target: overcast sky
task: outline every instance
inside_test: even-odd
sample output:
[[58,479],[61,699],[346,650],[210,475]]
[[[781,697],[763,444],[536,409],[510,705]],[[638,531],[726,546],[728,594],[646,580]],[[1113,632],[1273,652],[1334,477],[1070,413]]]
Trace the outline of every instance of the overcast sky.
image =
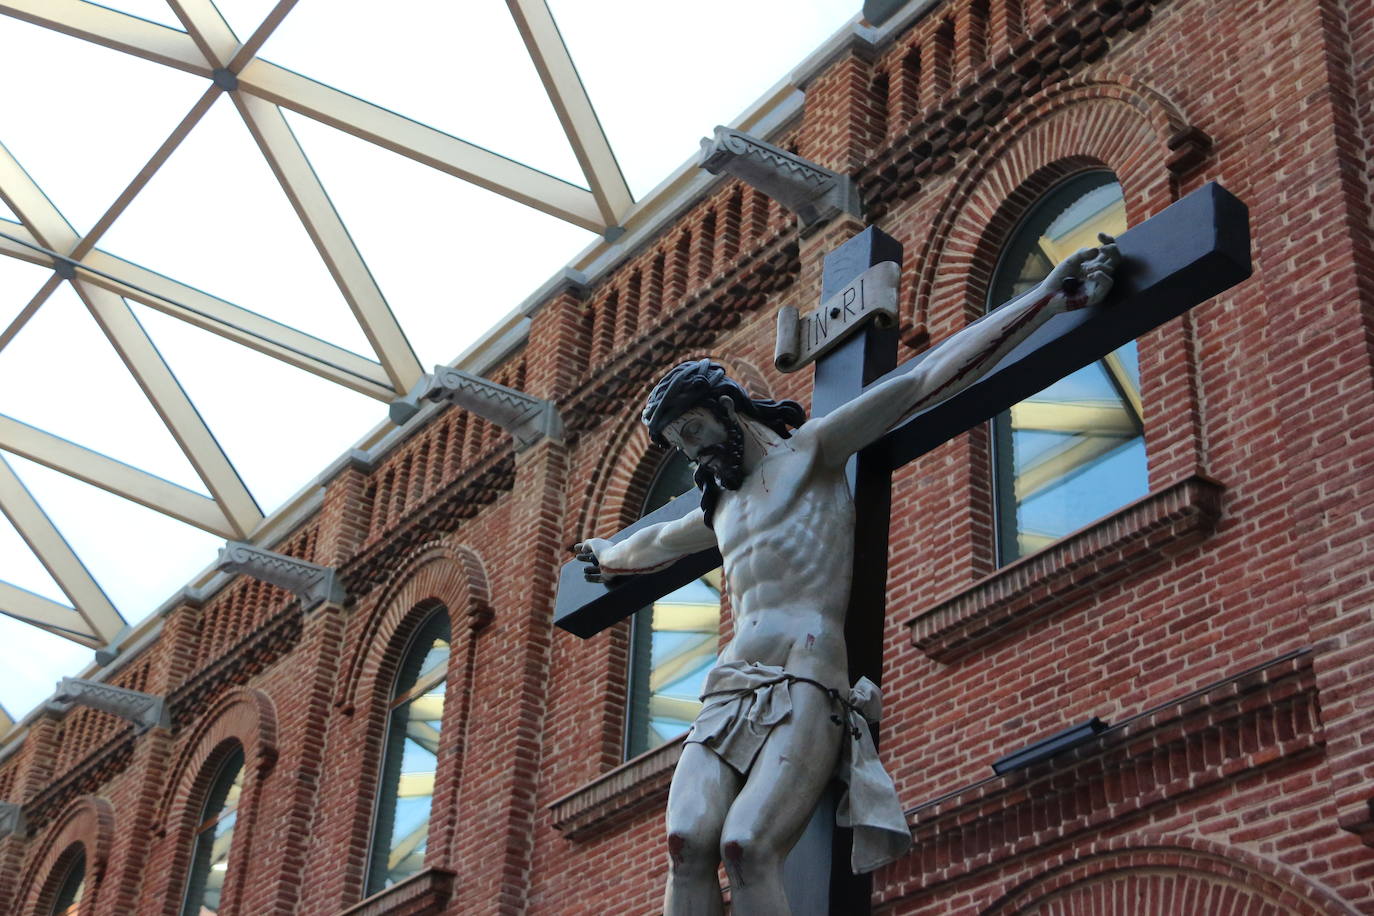
[[[424,365],[449,362],[595,238],[592,234],[291,112],[285,114]],[[729,123],[859,11],[859,0],[706,0],[692,4],[548,0],[636,200],[688,159],[717,123]],[[570,181],[586,185],[502,0],[301,0],[261,51],[261,57]],[[221,97],[97,247],[371,358],[367,342],[229,99]],[[80,233],[88,231],[204,91],[205,80],[0,15],[0,139]],[[134,310],[260,504],[269,513],[386,417],[386,406],[136,304]],[[73,291],[65,283],[0,355],[0,412],[203,493],[205,488]],[[3,454],[131,625],[143,619],[213,560],[222,540],[15,456]],[[92,651],[0,615],[0,704],[17,720],[50,695],[57,680],[90,664]],[[65,604],[65,597],[5,518],[0,515],[0,579]],[[9,324],[51,272],[0,256],[0,328]],[[218,7],[241,39],[252,33],[274,0],[219,0]],[[180,28],[163,0],[119,0],[106,6]]]

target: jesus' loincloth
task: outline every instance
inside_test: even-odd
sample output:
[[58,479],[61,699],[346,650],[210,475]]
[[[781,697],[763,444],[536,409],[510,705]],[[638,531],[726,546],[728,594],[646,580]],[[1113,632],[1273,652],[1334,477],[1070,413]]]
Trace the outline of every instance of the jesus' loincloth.
[[791,689],[794,684],[828,693],[832,702],[832,721],[845,730],[836,775],[847,786],[835,812],[838,825],[855,829],[850,866],[855,873],[868,872],[905,854],[912,840],[893,782],[879,761],[867,723],[878,721],[882,701],[878,687],[864,677],[845,696],[819,682],[787,673],[782,667],[732,661],[718,666],[708,674],[701,699],[705,702],[685,740],[708,748],[732,768],[747,778],[758,754],[773,730],[792,715]]

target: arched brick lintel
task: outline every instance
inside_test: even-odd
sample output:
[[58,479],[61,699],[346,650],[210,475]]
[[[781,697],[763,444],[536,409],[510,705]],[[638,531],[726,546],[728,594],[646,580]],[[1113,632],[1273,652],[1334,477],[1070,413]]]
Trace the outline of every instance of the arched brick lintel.
[[466,619],[470,627],[480,628],[489,622],[494,612],[484,565],[476,552],[465,546],[438,540],[422,545],[400,568],[383,589],[376,606],[380,610],[370,615],[358,637],[335,700],[345,713],[353,712],[361,697],[372,697],[376,692],[372,687],[378,678],[386,675],[388,653],[400,653],[410,631],[420,624],[436,604],[441,604],[449,610],[451,626],[456,630],[459,621]]
[[1027,99],[999,124],[973,155],[942,202],[919,259],[920,273],[902,317],[905,330],[928,329],[932,307],[957,307],[965,311],[957,326],[982,314],[988,281],[999,250],[1029,205],[1059,180],[1089,168],[1108,168],[1116,174],[1124,189],[1128,221],[1140,222],[1177,198],[1176,176],[1170,171],[1171,143],[1189,127],[1182,113],[1158,91],[1133,78],[1081,78],[1063,81]]
[[[1039,912],[1043,905],[1113,878],[1148,874],[1177,876],[1206,884],[1223,884],[1236,889],[1237,900],[1231,912],[1281,912],[1295,916],[1353,916],[1357,911],[1341,902],[1333,892],[1286,866],[1244,850],[1202,837],[1150,833],[1115,838],[1095,845],[1088,851],[1073,849],[1060,853],[1046,870],[1030,880],[1010,888],[983,912],[983,916],[1007,916]],[[1157,912],[1186,912],[1163,901]],[[1187,893],[1187,879],[1172,883],[1177,893]],[[1253,904],[1243,903],[1246,893]],[[1119,910],[1122,916],[1134,910]]]
[[[667,450],[653,443],[640,417],[640,403],[635,401],[616,421],[606,438],[601,461],[585,487],[580,516],[575,531],[580,536],[606,536],[636,521],[657,473],[665,462]],[[598,680],[595,695],[600,696],[601,769],[608,769],[622,763],[630,645],[628,624],[623,622],[598,638],[601,648],[594,661],[579,669]],[[770,398],[775,396],[766,376],[753,362],[727,353],[700,353],[690,358],[697,359],[708,356],[724,365],[729,375],[740,383],[752,397]]]
[[87,795],[74,800],[46,832],[46,836],[37,849],[21,885],[28,889],[23,898],[26,902],[20,913],[38,916],[49,911],[79,845],[86,855],[86,898],[97,899],[102,875],[108,862],[114,834],[115,814],[112,804],[104,798]]
[[[576,530],[588,536],[604,536],[638,520],[644,499],[665,456],[665,450],[652,442],[640,417],[641,402],[636,401],[617,422],[608,437],[603,460],[588,483],[582,516]],[[748,360],[726,354],[703,354],[691,358],[698,359],[708,356],[724,365],[729,375],[741,384],[754,397],[769,398],[773,396],[765,375]]]
[[237,688],[226,693],[206,716],[200,719],[187,744],[188,750],[169,774],[168,790],[163,799],[159,820],[164,831],[171,830],[170,818],[180,814],[183,818],[194,816],[192,801],[203,794],[214,775],[212,764],[223,754],[230,743],[237,742],[243,747],[246,770],[258,776],[265,775],[276,761],[278,753],[278,728],[275,704],[265,692],[251,688]]

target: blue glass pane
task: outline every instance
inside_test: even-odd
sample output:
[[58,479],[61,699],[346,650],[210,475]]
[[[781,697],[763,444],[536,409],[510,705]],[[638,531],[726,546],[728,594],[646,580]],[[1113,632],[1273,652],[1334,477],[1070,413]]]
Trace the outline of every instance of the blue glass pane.
[[[1076,371],[1000,415],[993,423],[999,558],[1004,563],[1034,551],[1145,494],[1148,482],[1139,406],[1139,363],[1134,341],[1102,361]],[[1074,177],[1049,193],[1033,208],[1009,241],[991,284],[989,306],[999,305],[1039,284],[1055,264],[1078,249],[1096,245],[1098,232],[1117,236],[1126,229],[1123,193],[1110,172],[1095,172]]]
[[426,680],[442,675],[448,665],[448,619],[442,611],[430,619],[417,635],[401,668],[396,694],[411,697],[391,710],[380,778],[379,794],[366,893],[373,894],[419,872],[424,866],[442,726],[446,684],[443,680],[424,686]]

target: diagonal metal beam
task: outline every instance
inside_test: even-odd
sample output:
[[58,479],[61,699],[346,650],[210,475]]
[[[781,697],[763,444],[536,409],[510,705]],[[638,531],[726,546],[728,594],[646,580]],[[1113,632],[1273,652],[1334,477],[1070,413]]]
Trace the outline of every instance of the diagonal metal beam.
[[76,245],[71,251],[72,258],[79,259],[92,250],[98,241],[177,148],[184,139],[209,110],[222,91],[218,86],[210,85],[186,115],[100,218],[94,226]]
[[387,373],[393,387],[399,392],[408,391],[425,373],[383,295],[278,106],[242,92],[234,92],[235,104],[321,255]]
[[233,529],[214,500],[97,452],[0,414],[0,449],[16,454],[211,533],[228,538],[233,536]]
[[0,580],[0,613],[50,633],[74,641],[89,648],[100,649],[107,644],[89,625],[75,609]]
[[165,0],[169,5],[210,65],[215,69],[223,69],[239,47],[238,39],[211,0]]
[[254,59],[238,74],[240,93],[248,93],[327,124],[526,205],[597,233],[609,228],[598,207],[592,192],[437,130],[261,59]]
[[255,55],[299,0],[279,0],[253,33],[238,49],[227,65],[227,69],[237,74]]
[[634,201],[612,149],[545,0],[507,0],[513,18],[595,198],[602,219],[607,226],[619,226]]
[[388,401],[398,396],[383,368],[377,363],[355,353],[97,249],[87,255],[82,263],[107,275],[80,273],[85,281],[143,304],[225,338],[378,400]]
[[[39,290],[11,321],[9,325],[0,332],[0,350],[4,349],[14,338],[56,289],[61,282],[61,278],[54,273],[45,282]],[[7,240],[0,239],[0,253],[11,254],[5,244]]]
[[110,48],[201,76],[210,77],[213,73],[191,37],[184,32],[83,0],[0,0],[0,12],[14,17]]
[[[382,367],[372,360],[171,279],[99,250],[92,251],[77,265],[35,242],[22,243],[34,237],[23,228],[0,218],[0,254],[28,255],[45,266],[71,265],[89,283],[151,307],[223,337],[378,400],[388,401],[398,397]],[[7,344],[61,280],[55,273],[39,293],[0,336],[0,350]],[[20,243],[9,242],[3,235],[13,235]]]
[[262,513],[226,455],[127,304],[117,295],[79,278],[72,283],[90,311],[223,510],[237,537],[245,539],[262,520]]
[[[61,605],[51,602],[17,601],[7,607],[14,610],[13,616],[32,616],[47,628],[61,627],[66,635],[84,644],[98,646],[108,644],[123,629],[125,622],[98,584],[4,458],[0,456],[0,509],[62,590],[72,602],[75,612],[88,628],[85,639],[77,639],[81,631],[72,629],[74,621],[56,614]],[[6,592],[6,598],[18,598]]]
[[58,209],[13,156],[7,148],[0,144],[0,196],[40,245],[65,253],[71,251],[79,240],[79,235]]

